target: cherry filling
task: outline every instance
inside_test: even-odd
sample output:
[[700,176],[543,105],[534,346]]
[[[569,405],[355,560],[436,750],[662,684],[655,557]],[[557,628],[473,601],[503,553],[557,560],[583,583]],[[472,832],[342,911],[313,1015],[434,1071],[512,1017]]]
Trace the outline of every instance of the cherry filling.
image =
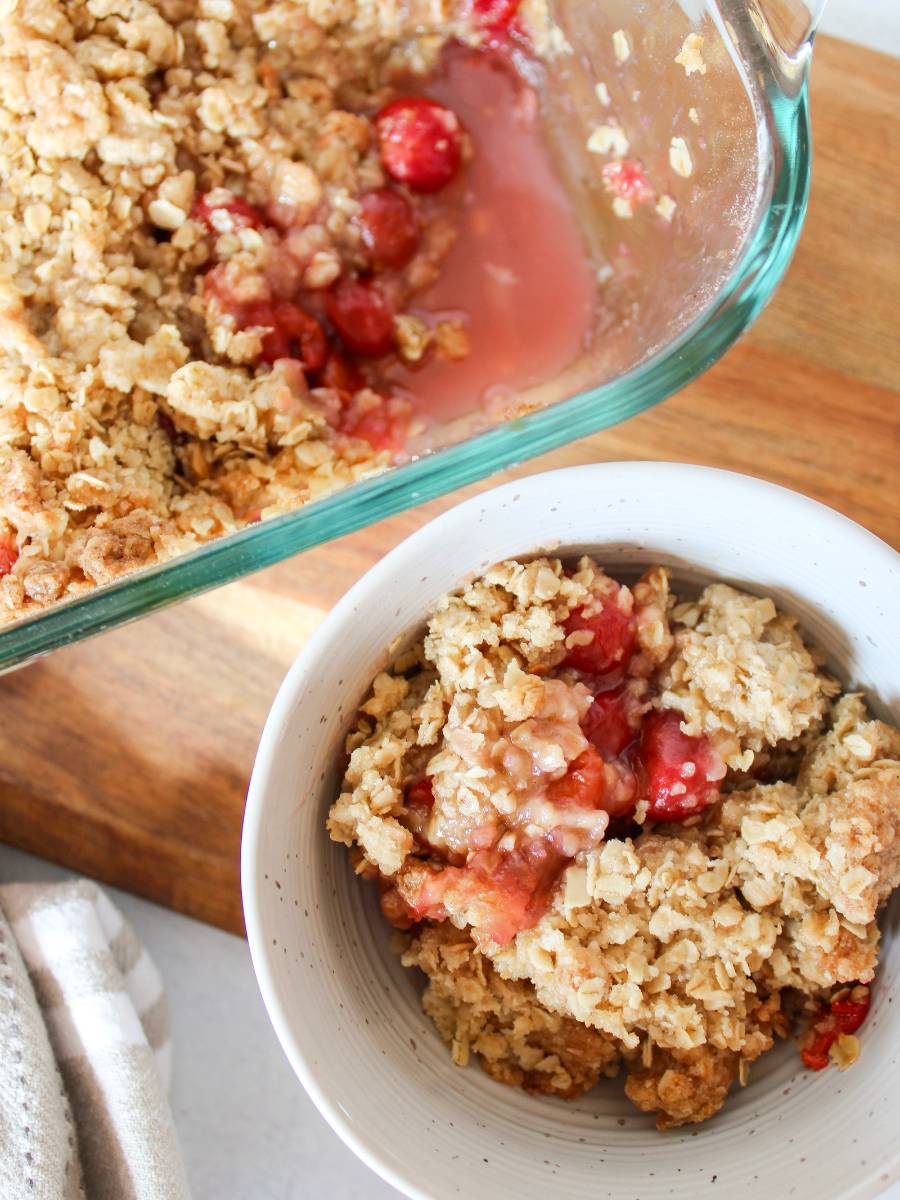
[[262,229],[267,223],[261,212],[242,197],[220,188],[213,191],[201,194],[195,199],[191,212],[191,217],[205,224],[210,231],[217,234],[229,233],[247,228]]
[[327,294],[325,304],[327,315],[336,333],[348,350],[363,357],[380,357],[391,349],[393,342],[393,310],[389,301],[372,281],[346,278],[339,281]]
[[[608,765],[615,765],[621,782],[611,802],[601,805],[616,819],[630,816],[639,800],[646,800],[648,821],[681,821],[697,814],[718,798],[724,768],[707,739],[682,733],[679,713],[668,711],[651,712],[640,721],[625,685],[598,690],[581,725],[587,739]],[[618,585],[613,592],[571,612],[564,627],[570,645],[562,665],[607,682],[623,673],[636,645],[636,624],[627,593]],[[629,794],[629,780],[635,781]]]
[[634,648],[636,629],[633,614],[628,606],[624,607],[618,602],[623,590],[618,587],[611,595],[597,598],[593,604],[574,609],[565,622],[565,631],[569,648],[562,665],[590,674],[605,675],[614,670],[624,668]]
[[[642,719],[639,735],[624,686],[597,694],[581,726],[591,744],[571,763],[565,775],[547,784],[542,799],[561,820],[542,837],[523,837],[513,849],[501,849],[502,842],[478,849],[473,835],[465,866],[441,865],[430,871],[409,903],[391,900],[394,909],[403,906],[401,920],[447,919],[449,898],[451,911],[463,911],[481,936],[502,944],[536,923],[548,908],[550,895],[561,873],[583,846],[578,844],[576,833],[566,827],[565,814],[605,813],[618,829],[634,814],[638,800],[647,800],[647,820],[673,822],[693,817],[718,798],[722,764],[706,739],[682,733],[679,713],[669,710],[651,712]],[[426,777],[408,786],[405,799],[410,826],[424,850],[433,850],[423,833],[436,802],[430,779]],[[573,830],[585,822],[576,820]]]
[[690,737],[682,731],[680,714],[670,710],[650,712],[643,720],[637,758],[637,770],[640,796],[648,802],[647,820],[677,822],[697,815],[718,798],[720,781],[724,774],[724,766],[705,737]]
[[499,944],[508,943],[518,932],[532,927],[547,911],[551,893],[568,858],[557,849],[549,837],[523,841],[519,847],[506,851],[497,849],[479,850],[472,854],[464,867],[446,867],[427,876],[420,886],[410,906],[417,919],[445,920],[447,916],[445,901],[452,892],[453,908],[467,908],[474,903],[478,905],[477,926],[481,935]]
[[[521,931],[534,925],[547,910],[550,896],[560,875],[580,847],[570,840],[578,835],[578,813],[610,811],[616,794],[608,778],[609,769],[597,751],[590,747],[572,763],[565,777],[548,785],[542,801],[556,810],[561,823],[539,836],[520,834],[512,847],[498,839],[496,823],[470,833],[468,858],[462,867],[441,862],[428,872],[400,917],[405,921],[411,912],[416,919],[445,920],[450,910],[465,910],[480,936],[503,945]],[[433,863],[441,854],[428,842],[426,831],[435,801],[431,780],[426,777],[408,786],[404,797],[408,826]],[[392,922],[401,906],[392,899],[382,905]],[[606,826],[605,817],[589,822],[601,838]],[[566,825],[566,814],[576,816],[573,830]]]
[[606,163],[601,172],[607,191],[632,204],[641,204],[655,199],[655,192],[644,172],[642,163],[637,160],[622,159]]
[[363,242],[369,252],[373,266],[377,269],[391,268],[398,269],[406,265],[416,253],[419,243],[419,229],[412,207],[404,195],[395,188],[384,187],[365,192],[360,199],[360,213],[358,218]]
[[449,865],[427,838],[436,802],[431,779],[425,776],[409,785],[405,794],[406,822],[432,863],[414,895],[384,901],[392,920],[445,920],[449,913],[462,914],[479,936],[502,944],[538,921],[548,907],[550,895],[563,870],[582,851],[593,847],[605,836],[636,836],[641,828],[632,821],[640,801],[646,804],[646,820],[676,822],[696,815],[717,799],[725,767],[707,739],[684,734],[679,713],[671,710],[645,712],[642,685],[624,679],[637,640],[631,593],[617,584],[612,590],[571,613],[565,627],[570,646],[562,665],[578,672],[597,689],[580,725],[589,745],[570,763],[564,775],[524,792],[515,813],[469,833],[465,865]]
[[[543,801],[562,813],[604,812],[618,827],[633,815],[639,798],[648,801],[647,820],[678,822],[696,814],[718,798],[722,766],[707,740],[682,733],[679,714],[673,711],[652,712],[644,717],[638,735],[624,686],[597,694],[581,726],[590,743],[561,778],[551,781],[544,790]],[[463,909],[481,936],[502,944],[533,925],[546,912],[555,883],[580,848],[562,821],[540,838],[523,838],[513,849],[477,848],[471,839],[469,857],[464,867],[443,865],[430,872],[403,913],[403,918],[446,920],[448,896],[454,912]],[[431,815],[435,801],[431,781],[427,777],[408,786],[405,799],[411,826],[422,846],[431,849],[421,832]]]
[[822,1070],[829,1065],[831,1048],[841,1036],[855,1033],[863,1023],[869,1011],[871,1003],[870,989],[862,985],[855,985],[849,990],[839,993],[812,1023],[801,1049],[802,1060],[809,1069],[816,1071]]
[[324,329],[319,321],[297,304],[289,301],[261,301],[241,302],[234,299],[223,277],[223,267],[214,267],[207,273],[204,284],[206,290],[217,297],[221,305],[232,317],[237,329],[262,329],[267,331],[261,339],[260,361],[270,364],[285,357],[298,360],[307,372],[316,372],[325,366],[328,355],[328,344]]
[[613,759],[623,754],[638,738],[638,730],[629,717],[627,692],[622,686],[595,694],[589,710],[581,724],[584,734],[595,748],[607,759]]
[[481,28],[493,31],[503,30],[509,27],[517,13],[521,0],[472,0],[471,12],[476,22]]
[[408,401],[400,398],[389,398],[360,413],[352,407],[342,415],[337,428],[345,436],[365,440],[373,450],[394,454],[402,451],[408,439],[412,415],[412,408]]
[[[239,233],[246,252],[229,263],[218,287],[210,271],[205,286],[219,301],[205,310],[210,326],[218,315],[244,329],[240,306],[252,292],[257,303],[292,303],[321,325],[328,346],[324,364],[314,371],[316,330],[300,338],[271,313],[261,312],[259,367],[287,357],[301,364],[314,391],[335,393],[310,398],[336,430],[372,439],[380,447],[401,449],[409,437],[484,407],[493,421],[521,391],[557,376],[579,353],[595,328],[597,279],[585,256],[583,240],[545,145],[537,93],[519,59],[504,52],[514,45],[527,53],[525,37],[517,22],[518,0],[464,0],[456,7],[482,32],[477,46],[450,44],[427,81],[410,75],[396,83],[398,94],[385,107],[358,114],[368,125],[370,147],[359,174],[366,186],[347,198],[346,221],[332,221],[333,191],[326,185],[318,208],[292,201],[275,174],[270,196],[251,192],[259,207],[219,186],[198,196],[192,211],[196,231],[207,230],[211,264],[233,249]],[[410,397],[419,420],[414,427],[394,406],[379,416],[371,408],[373,397]],[[539,298],[545,296],[549,270],[562,298],[549,315]],[[230,359],[247,362],[248,337],[228,347]],[[266,85],[276,92],[282,85],[277,68],[268,64]],[[366,403],[348,412],[348,400],[365,389]],[[260,258],[259,270],[242,264]],[[341,360],[357,370],[343,372]]]
[[458,173],[462,160],[463,135],[459,120],[452,110],[437,101],[421,96],[398,97],[382,109],[375,118],[382,165],[390,177],[418,192],[435,192],[450,183]]
[[546,789],[546,797],[553,804],[566,808],[574,808],[599,809],[603,807],[603,801],[606,790],[604,759],[593,746],[588,746],[584,752],[571,763],[566,774],[560,778],[549,783]]
[[[314,386],[333,389],[338,399],[324,410],[327,419],[342,434],[367,440],[375,450],[400,451],[405,444],[412,412],[408,401],[368,391],[362,404],[353,399],[367,386],[367,380],[359,365],[331,344],[324,323],[295,300],[257,300],[245,302],[236,299],[227,279],[226,267],[218,264],[207,272],[203,287],[231,317],[237,330],[256,329],[263,331],[258,361],[271,365],[284,358],[299,362]],[[325,294],[324,309],[334,336],[352,354],[366,359],[388,354],[393,344],[393,309],[373,281],[343,277]],[[232,211],[231,203],[224,200],[225,192],[218,190],[216,212]],[[218,219],[213,215],[211,229]]]
[[[563,777],[550,783],[546,790],[546,800],[563,809],[578,810],[590,810],[606,812],[611,820],[632,814],[636,801],[636,786],[634,774],[629,764],[607,759],[592,744],[572,763]],[[562,848],[568,844],[565,834],[555,832],[549,836],[557,838]]]
[[272,365],[278,358],[297,358],[308,372],[315,372],[324,367],[328,354],[327,340],[320,322],[295,303],[283,301],[272,306],[266,305],[252,306],[261,310],[253,313],[252,318],[247,324],[272,325],[272,332],[262,340],[261,360]]
[[330,388],[349,396],[366,386],[366,381],[362,372],[356,364],[351,362],[337,350],[331,350],[322,369],[318,374],[317,381],[319,386]]
[[14,539],[10,537],[0,538],[0,578],[9,574],[12,570],[19,556],[18,550]]
[[429,811],[433,808],[435,801],[432,780],[426,776],[413,783],[406,789],[404,802],[407,807],[423,811]]
[[[249,228],[264,230],[272,258],[265,274],[279,299],[273,300],[269,288],[251,302],[236,296],[225,265],[214,266],[205,277],[204,288],[232,318],[237,330],[261,330],[259,361],[271,365],[284,358],[299,362],[316,387],[333,389],[338,399],[321,403],[327,420],[341,433],[368,441],[375,450],[401,451],[409,433],[411,410],[408,400],[384,396],[373,388],[354,359],[382,359],[394,349],[394,305],[387,292],[396,293],[396,279],[387,279],[385,289],[367,271],[361,276],[345,271],[323,295],[304,292],[297,281],[300,269],[291,263],[290,227],[266,218],[260,210],[223,187],[197,196],[190,215],[217,236]],[[462,128],[453,110],[438,102],[419,96],[404,96],[387,105],[373,120],[386,174],[415,191],[430,192],[441,189],[457,175],[462,159]],[[408,195],[396,187],[384,186],[362,193],[356,219],[371,273],[399,272],[415,257],[420,245],[420,225]]]

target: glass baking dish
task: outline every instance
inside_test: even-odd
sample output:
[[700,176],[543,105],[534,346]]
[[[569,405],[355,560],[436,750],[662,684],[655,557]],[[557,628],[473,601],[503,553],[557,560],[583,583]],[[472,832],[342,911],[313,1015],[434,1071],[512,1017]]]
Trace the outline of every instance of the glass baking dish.
[[[171,561],[149,567],[0,630],[1,671],[258,569],[635,415],[686,385],[724,353],[765,305],[786,269],[802,225],[809,189],[810,143],[806,82],[817,10],[791,0],[555,0],[552,14],[574,52],[553,61],[539,87],[546,140],[604,284],[602,323],[590,347],[557,378],[516,397],[511,419],[484,413],[449,426],[414,460],[286,514],[229,535]],[[637,221],[614,218],[599,186],[598,168],[585,149],[588,133],[607,113],[626,131],[632,151],[665,179],[677,205],[669,220]],[[702,67],[684,54],[685,39],[694,32],[702,37]],[[689,178],[676,166],[676,140],[683,138],[691,156]]]

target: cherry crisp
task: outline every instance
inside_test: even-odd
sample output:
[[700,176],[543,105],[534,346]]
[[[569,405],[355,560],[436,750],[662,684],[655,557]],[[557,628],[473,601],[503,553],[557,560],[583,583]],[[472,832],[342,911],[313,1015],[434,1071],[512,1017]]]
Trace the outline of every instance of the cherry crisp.
[[[468,334],[458,317],[436,317],[431,324],[408,312],[412,299],[436,282],[453,243],[474,143],[453,109],[420,93],[447,47],[480,48],[528,31],[518,1],[422,0],[322,4],[316,0],[25,0],[3,6],[0,21],[0,153],[4,182],[0,219],[0,621],[14,619],[359,480],[396,462],[417,424],[409,397],[390,382],[390,368],[466,358]],[[540,16],[543,0],[528,0],[529,11]]]
[[573,563],[550,558],[503,562],[437,604],[423,635],[375,680],[351,734],[343,787],[328,816],[330,836],[350,847],[357,873],[377,881],[383,913],[404,936],[403,962],[426,973],[425,1008],[461,1066],[474,1056],[492,1077],[534,1091],[574,1097],[621,1070],[629,1098],[666,1128],[711,1117],[775,1039],[808,1025],[801,1056],[810,1069],[850,1066],[859,1052],[878,952],[877,911],[900,881],[900,731],[870,718],[860,695],[842,695],[796,627],[772,602],[715,582],[694,599],[672,595],[668,571],[654,566],[631,586],[612,578],[587,556]]

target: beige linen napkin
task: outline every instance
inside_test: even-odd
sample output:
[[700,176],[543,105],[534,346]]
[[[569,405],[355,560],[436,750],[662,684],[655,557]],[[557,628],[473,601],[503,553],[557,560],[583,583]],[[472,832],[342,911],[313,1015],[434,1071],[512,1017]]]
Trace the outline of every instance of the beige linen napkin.
[[157,970],[123,916],[94,884],[83,881],[59,884],[0,885],[0,1198],[13,1200],[187,1200],[189,1195],[167,1095],[172,1054],[165,997]]

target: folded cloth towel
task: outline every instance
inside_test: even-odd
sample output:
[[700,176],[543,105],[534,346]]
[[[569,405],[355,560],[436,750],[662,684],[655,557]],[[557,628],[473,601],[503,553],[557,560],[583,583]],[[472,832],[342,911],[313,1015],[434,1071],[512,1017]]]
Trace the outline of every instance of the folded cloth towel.
[[171,1047],[166,1002],[159,973],[122,915],[94,884],[78,883],[0,885],[0,1198],[6,1200],[186,1200],[189,1195],[167,1095],[171,1064]]

